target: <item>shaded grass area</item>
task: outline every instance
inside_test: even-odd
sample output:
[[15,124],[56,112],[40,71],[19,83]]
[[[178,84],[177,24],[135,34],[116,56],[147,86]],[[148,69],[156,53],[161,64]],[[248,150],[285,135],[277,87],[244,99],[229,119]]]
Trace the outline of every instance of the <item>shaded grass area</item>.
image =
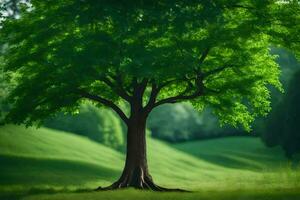
[[81,136],[44,128],[36,129],[17,126],[5,126],[0,129],[0,199],[8,200],[21,198],[30,199],[119,199],[158,199],[195,199],[231,199],[282,199],[281,197],[300,199],[300,171],[298,167],[291,168],[289,163],[285,158],[282,151],[278,148],[266,148],[259,139],[255,138],[236,137],[184,143],[176,145],[171,145],[154,139],[148,138],[149,167],[155,182],[161,186],[191,190],[197,192],[180,194],[172,193],[160,194],[130,190],[124,190],[111,193],[107,192],[96,193],[91,191],[99,186],[106,186],[118,178],[124,164],[124,155],[116,151]]
[[49,159],[35,158],[21,157],[2,155],[0,158],[0,178],[0,185],[18,184],[23,185],[30,185],[34,186],[42,183],[46,183],[53,186],[64,185],[73,184],[71,183],[84,184],[88,180],[93,180],[95,181],[100,180],[104,180],[108,182],[112,181],[119,175],[119,171],[113,169],[95,165],[93,164],[76,161],[65,160],[57,159]]

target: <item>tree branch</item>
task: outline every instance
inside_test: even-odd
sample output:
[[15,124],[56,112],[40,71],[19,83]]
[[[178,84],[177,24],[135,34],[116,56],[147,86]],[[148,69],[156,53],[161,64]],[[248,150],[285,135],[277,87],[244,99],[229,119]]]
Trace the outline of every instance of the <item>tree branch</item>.
[[156,86],[158,87],[158,90],[160,90],[164,87],[174,82],[179,81],[181,80],[179,79],[171,79],[173,80],[169,80],[165,82],[160,85]]
[[161,88],[157,86],[155,82],[153,82],[151,86],[151,92],[148,103],[147,104],[144,109],[148,112],[150,112],[152,109],[156,101],[157,96]]
[[[204,90],[203,79],[204,75],[197,70],[195,70],[197,74],[195,79],[190,79],[186,77],[177,79],[173,79],[165,82],[158,86],[154,83],[152,83],[152,88],[149,100],[145,108],[146,111],[151,111],[153,108],[165,103],[174,103],[185,100],[192,99],[193,99],[202,95]],[[161,100],[157,102],[156,101],[158,94],[162,88],[177,81],[186,81],[188,85],[184,91],[178,95]],[[206,48],[202,53],[199,59],[199,64],[203,63],[209,52],[210,48]],[[187,95],[185,94],[187,93],[193,89],[193,86],[195,86],[196,90],[193,94]],[[195,80],[195,85],[192,84],[191,80]]]
[[228,68],[230,68],[234,66],[232,65],[225,65],[225,66],[217,68],[207,72],[203,73],[204,78],[208,77],[209,76],[220,72]]
[[111,101],[96,95],[91,94],[82,90],[78,90],[78,91],[82,97],[95,101],[104,105],[113,109],[120,117],[127,125],[128,123],[128,118],[122,110],[115,104]]
[[190,100],[198,97],[202,95],[203,94],[202,90],[198,89],[192,94],[190,95],[184,95],[180,94],[176,96],[170,97],[159,101],[154,104],[153,108],[166,103],[175,103],[185,100]]
[[[166,103],[175,103],[180,101],[193,99],[198,97],[202,95],[204,90],[203,80],[202,76],[198,75],[195,79],[195,83],[194,85],[191,81],[191,79],[186,78],[187,84],[188,84],[185,90],[178,95],[161,100],[155,103],[154,102],[153,108]],[[193,89],[194,86],[196,90],[191,94],[187,95],[186,93],[187,93]]]
[[149,80],[147,78],[143,78],[143,79],[140,83],[137,78],[134,78],[132,83],[133,89],[133,95],[136,96],[142,97],[144,93],[144,91],[145,91]]
[[[204,90],[205,88],[203,82],[204,77],[202,73],[198,73],[194,79],[190,79],[187,77],[184,78],[184,79],[187,83],[188,84],[183,92],[182,91],[179,95],[167,98],[154,103],[153,108],[166,103],[173,103],[180,102],[180,101],[193,99],[203,95]],[[189,92],[195,88],[195,91],[191,94],[186,95]],[[194,80],[194,84],[190,81]]]
[[118,85],[114,84],[108,77],[102,76],[100,78],[101,82],[102,81],[107,85],[118,95],[125,100],[129,102],[131,100],[131,96],[127,94],[127,93],[123,88],[120,78],[119,79],[117,75],[114,79],[112,76],[112,80],[113,79],[116,81]]
[[210,48],[207,47],[202,53],[200,59],[199,60],[200,64],[202,64],[207,56],[209,52]]

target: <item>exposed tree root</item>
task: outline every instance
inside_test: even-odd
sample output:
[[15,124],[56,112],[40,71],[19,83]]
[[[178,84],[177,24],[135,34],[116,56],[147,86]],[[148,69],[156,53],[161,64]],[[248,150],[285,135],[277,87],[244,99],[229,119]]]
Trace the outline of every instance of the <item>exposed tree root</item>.
[[143,185],[138,187],[134,186],[125,185],[122,183],[117,183],[117,182],[107,187],[99,187],[95,190],[98,191],[105,191],[121,189],[130,188],[130,187],[143,190],[148,190],[162,192],[191,192],[186,190],[175,188],[167,188],[159,186],[153,183],[147,183],[145,182],[141,184]]
[[140,169],[137,174],[135,170],[134,172],[136,173],[127,173],[122,175],[118,181],[107,187],[100,187],[95,190],[98,191],[104,191],[120,189],[128,188],[130,187],[143,190],[149,190],[163,192],[190,192],[182,189],[178,189],[166,188],[156,185],[153,181],[151,177],[148,173],[144,174],[142,169]]

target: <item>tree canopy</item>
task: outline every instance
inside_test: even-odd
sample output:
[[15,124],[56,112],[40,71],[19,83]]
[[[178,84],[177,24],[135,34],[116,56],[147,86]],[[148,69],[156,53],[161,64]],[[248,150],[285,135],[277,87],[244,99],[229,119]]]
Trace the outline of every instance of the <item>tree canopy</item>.
[[148,1],[84,0],[47,0],[43,1],[31,0],[29,4],[19,6],[19,17],[5,19],[1,25],[0,37],[4,61],[2,65],[4,71],[16,83],[8,99],[12,107],[6,118],[7,122],[24,123],[30,125],[34,122],[40,122],[47,117],[60,111],[67,112],[75,111],[84,99],[90,99],[96,103],[110,107],[127,123],[128,117],[118,104],[123,101],[128,102],[142,101],[143,110],[150,111],[161,104],[189,101],[198,109],[202,110],[204,106],[210,106],[222,122],[236,126],[240,124],[249,131],[250,124],[256,116],[266,114],[270,109],[268,85],[281,89],[279,78],[280,71],[274,57],[270,53],[270,45],[281,46],[291,49],[299,59],[300,1],[285,1],[269,0],[265,1],[231,0],[209,1],[183,0],[179,1],[169,0]]

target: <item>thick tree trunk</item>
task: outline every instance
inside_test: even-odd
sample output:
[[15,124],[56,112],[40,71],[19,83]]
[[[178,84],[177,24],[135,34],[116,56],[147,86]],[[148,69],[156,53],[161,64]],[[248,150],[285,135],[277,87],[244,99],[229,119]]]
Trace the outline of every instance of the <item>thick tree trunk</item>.
[[157,191],[184,191],[179,189],[170,189],[164,188],[159,186],[154,183],[148,169],[146,149],[146,117],[140,114],[133,115],[128,123],[127,138],[127,150],[125,166],[122,173],[120,177],[116,182],[109,186],[104,188],[100,187],[96,190],[111,190],[115,189],[131,187],[139,189],[147,189]]
[[146,137],[145,133],[146,129],[146,116],[140,113],[133,113],[127,125],[127,149],[125,166],[123,170],[122,174],[118,181],[117,181],[110,186],[106,188],[100,188],[103,189],[115,189],[119,188],[132,187],[142,189],[163,190],[163,188],[156,186],[153,182],[152,178],[149,173],[148,169],[146,151]]
[[149,188],[152,183],[152,179],[149,173],[148,169],[146,151],[146,140],[145,136],[146,122],[146,118],[141,115],[136,116],[131,118],[128,125],[127,138],[127,148],[126,161],[124,169],[122,174],[119,180],[115,184],[119,187],[126,187],[145,188]]

